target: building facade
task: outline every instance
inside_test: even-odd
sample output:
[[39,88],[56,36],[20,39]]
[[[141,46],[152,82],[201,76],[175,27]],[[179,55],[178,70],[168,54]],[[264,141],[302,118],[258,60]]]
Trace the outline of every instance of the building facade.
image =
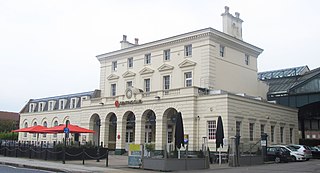
[[[226,139],[234,136],[238,133],[250,143],[254,143],[254,139],[259,139],[261,133],[270,133],[271,143],[297,143],[298,137],[298,121],[296,109],[266,102],[267,85],[257,79],[257,59],[263,50],[242,40],[242,21],[239,17],[239,12],[234,17],[227,6],[222,16],[223,20],[223,32],[211,28],[207,28],[139,45],[137,38],[134,44],[127,41],[127,36],[123,36],[120,50],[98,55],[97,58],[100,63],[100,89],[88,94],[86,99],[81,99],[82,93],[69,96],[30,100],[21,113],[20,126],[25,123],[32,124],[46,122],[49,127],[69,121],[73,124],[77,124],[101,132],[93,134],[82,134],[75,140],[84,141],[93,141],[97,143],[99,138],[108,149],[113,149],[122,154],[130,143],[143,144],[150,143],[155,145],[156,151],[172,147],[174,142],[175,114],[181,111],[183,119],[185,133],[189,136],[189,150],[194,151],[201,149],[204,137],[208,140],[209,148],[215,151],[215,133],[217,117],[222,117]],[[47,141],[61,140],[62,136],[47,135],[39,140]],[[31,135],[24,136],[20,134],[19,140],[35,140]],[[53,100],[55,109],[51,109],[49,105]],[[75,103],[71,100],[82,101]],[[74,107],[76,103],[79,107]]]
[[[319,121],[320,113],[319,109],[320,103],[320,68],[318,68],[311,70],[306,66],[305,66],[262,72],[258,74],[258,78],[266,83],[270,86],[267,94],[267,98],[269,101],[273,101],[279,104],[299,109],[298,118],[299,116],[299,126],[301,142],[310,145],[320,145],[320,119]],[[302,142],[307,141],[309,142]]]

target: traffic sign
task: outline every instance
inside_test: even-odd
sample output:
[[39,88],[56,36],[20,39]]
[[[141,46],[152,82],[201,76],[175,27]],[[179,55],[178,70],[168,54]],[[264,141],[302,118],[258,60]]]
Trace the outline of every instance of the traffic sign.
[[64,129],[64,133],[68,134],[70,131],[70,129],[66,127]]

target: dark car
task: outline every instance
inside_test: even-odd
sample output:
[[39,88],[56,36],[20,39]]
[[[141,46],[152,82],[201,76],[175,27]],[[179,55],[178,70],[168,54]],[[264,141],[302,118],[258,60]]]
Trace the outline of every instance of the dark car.
[[318,147],[312,146],[314,147],[309,147],[312,153],[312,158],[315,159],[320,159],[320,148]]
[[267,148],[267,157],[268,161],[273,161],[277,163],[283,162],[287,162],[291,159],[290,155],[290,151],[287,149],[283,147],[277,146],[272,146]]

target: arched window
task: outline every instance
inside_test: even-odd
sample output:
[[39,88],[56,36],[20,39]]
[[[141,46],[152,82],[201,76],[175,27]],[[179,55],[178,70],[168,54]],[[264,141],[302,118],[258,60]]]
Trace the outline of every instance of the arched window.
[[[56,121],[58,120],[54,121],[54,126],[58,126],[58,121]],[[52,137],[57,138],[57,134],[56,133],[52,135],[54,136]]]
[[[33,126],[37,126],[37,122],[35,122],[34,121]],[[36,133],[33,133],[33,137],[36,137]]]
[[[47,123],[48,122],[44,121],[43,126],[46,127],[47,127]],[[44,133],[43,135],[44,139],[46,137],[46,133]]]
[[[27,128],[28,127],[28,123],[26,122],[25,121],[24,128]],[[27,132],[25,132],[24,135],[24,137],[27,137]]]

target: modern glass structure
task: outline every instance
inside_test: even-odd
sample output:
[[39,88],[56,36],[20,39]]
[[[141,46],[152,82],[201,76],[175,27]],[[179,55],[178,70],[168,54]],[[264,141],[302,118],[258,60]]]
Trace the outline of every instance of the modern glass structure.
[[320,109],[319,111],[320,103],[320,68],[309,70],[308,66],[303,66],[299,67],[285,69],[270,71],[258,73],[258,78],[265,82],[269,85],[269,90],[267,94],[267,99],[270,101],[274,101],[279,104],[300,109],[299,110],[299,127],[301,134],[301,138],[304,139],[313,140],[313,142],[320,144]]

